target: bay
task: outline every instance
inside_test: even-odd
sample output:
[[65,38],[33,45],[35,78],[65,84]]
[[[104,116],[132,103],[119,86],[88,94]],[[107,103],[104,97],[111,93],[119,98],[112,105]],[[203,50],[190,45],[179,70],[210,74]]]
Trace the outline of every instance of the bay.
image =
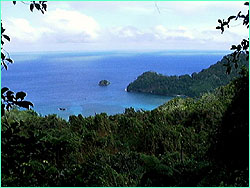
[[[97,113],[105,112],[110,115],[119,113],[123,113],[125,108],[132,107],[136,109],[151,110],[168,101],[173,97],[161,96],[138,93],[129,93],[125,91],[126,86],[144,72],[149,71],[154,71],[166,75],[174,75],[191,74],[202,70],[222,59],[228,52],[222,51],[173,51],[141,52],[118,51],[102,52],[55,52],[11,53],[11,56],[15,61],[14,65],[9,65],[8,71],[2,70],[1,75],[2,87],[6,86],[15,91],[24,91],[28,93],[26,100],[31,100],[34,104],[34,110],[42,115],[55,114],[66,119],[71,115],[81,114],[85,116],[95,115]],[[112,83],[106,87],[101,87],[98,85],[99,81],[104,79],[108,80]],[[60,108],[66,108],[65,112],[58,110]]]

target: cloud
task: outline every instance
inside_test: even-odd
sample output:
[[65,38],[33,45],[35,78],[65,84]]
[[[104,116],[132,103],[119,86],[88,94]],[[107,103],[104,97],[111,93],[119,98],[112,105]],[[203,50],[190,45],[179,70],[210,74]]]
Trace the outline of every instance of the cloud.
[[220,31],[214,28],[194,29],[182,26],[178,26],[177,28],[168,28],[163,25],[158,25],[152,28],[141,29],[133,26],[115,27],[110,30],[106,31],[106,35],[102,37],[106,39],[105,43],[114,44],[119,47],[119,45],[129,47],[129,46],[133,47],[137,46],[143,48],[151,44],[151,48],[155,48],[176,49],[228,49],[232,44],[242,41],[242,36],[238,33],[234,33],[229,30],[222,35],[221,36]]
[[205,30],[198,33],[197,38],[198,40],[209,43],[214,43],[212,42],[219,43],[226,43],[230,46],[237,41],[239,43],[241,42],[242,38],[241,36],[237,34],[230,31],[228,31],[222,34],[220,34],[220,31],[209,30]]
[[17,40],[26,42],[31,43],[36,41],[41,38],[42,34],[46,32],[51,32],[51,30],[45,27],[42,27],[36,28],[31,25],[29,21],[23,18],[9,18],[6,23],[6,27],[8,31],[8,34],[13,38]]
[[33,23],[23,18],[8,18],[5,24],[9,34],[13,39],[19,42],[30,43],[38,42],[47,43],[55,42],[53,43],[82,43],[94,41],[98,38],[100,29],[99,24],[91,17],[76,11],[71,11],[60,9],[49,11],[44,15],[40,21],[39,26],[35,27]]
[[[100,29],[99,24],[91,17],[77,11],[64,10],[62,9],[57,8],[56,10],[50,11],[47,13],[44,20],[53,31],[58,34],[63,33],[72,37],[72,39],[75,35],[82,36],[79,38],[78,36],[78,39],[89,40],[98,38],[99,34],[98,33]],[[72,40],[75,41],[75,39]]]
[[185,27],[181,26],[180,26],[176,29],[169,29],[163,26],[164,25],[159,25],[154,28],[154,31],[156,38],[161,39],[159,40],[166,39],[164,40],[169,39],[179,38],[188,39],[194,39],[192,32]]
[[109,29],[110,34],[114,35],[119,38],[129,38],[134,39],[138,37],[140,35],[145,34],[137,28],[132,26],[125,26],[123,27],[113,27],[110,31]]
[[[176,40],[193,40],[194,38],[193,34],[192,34],[191,30],[188,29],[182,26],[179,27],[175,29],[169,29],[166,27],[162,25],[157,25],[157,26],[150,28],[144,29],[140,29],[133,26],[117,27],[115,27],[110,30],[106,33],[106,38],[109,40],[117,41],[117,42],[121,41],[132,42],[153,42],[151,41],[160,42],[165,42],[171,40],[171,41]],[[107,37],[109,35],[112,37]]]
[[[69,50],[81,48],[94,49],[106,49],[113,46],[118,48],[157,48],[160,46],[167,49],[180,49],[189,48],[206,49],[206,46],[218,48],[223,45],[230,49],[230,44],[235,44],[240,42],[242,38],[247,38],[249,35],[246,27],[237,26],[243,22],[232,22],[232,26],[221,35],[219,30],[215,29],[218,18],[225,18],[231,14],[237,13],[237,11],[244,7],[243,2],[167,2],[160,1],[156,2],[88,2],[48,2],[48,11],[43,15],[36,12],[25,15],[21,10],[20,15],[13,13],[6,14],[4,21],[6,21],[6,33],[10,35],[11,39],[17,39],[21,49],[26,44],[30,47],[32,42],[38,50],[40,45],[47,50],[50,47],[56,49],[62,49]],[[156,10],[158,6],[160,13]]]

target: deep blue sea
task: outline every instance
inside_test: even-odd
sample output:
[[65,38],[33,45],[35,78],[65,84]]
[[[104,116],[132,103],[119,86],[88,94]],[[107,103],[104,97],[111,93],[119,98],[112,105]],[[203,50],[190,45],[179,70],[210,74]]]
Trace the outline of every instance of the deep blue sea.
[[[11,57],[16,62],[12,65],[9,65],[9,70],[1,70],[1,75],[2,87],[7,86],[13,91],[24,91],[28,93],[26,99],[34,103],[34,110],[42,115],[53,114],[57,114],[61,117],[67,119],[69,115],[76,114],[82,114],[88,116],[98,113],[105,112],[110,115],[124,112],[124,109],[130,107],[137,109],[151,110],[171,99],[171,97],[136,93],[129,93],[124,90],[128,84],[134,80],[145,71],[153,71],[167,75],[174,75],[191,74],[202,70],[222,59],[228,52],[216,51],[161,51],[159,52],[61,52],[11,53]],[[105,79],[109,80],[111,84],[105,88],[98,85],[99,81]],[[58,108],[66,108],[66,111],[59,111]]]

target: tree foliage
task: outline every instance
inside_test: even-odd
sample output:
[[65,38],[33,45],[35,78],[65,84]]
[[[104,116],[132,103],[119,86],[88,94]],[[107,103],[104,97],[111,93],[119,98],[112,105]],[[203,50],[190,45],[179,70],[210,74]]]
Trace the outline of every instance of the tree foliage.
[[[15,94],[13,91],[9,90],[9,88],[5,87],[4,86],[1,90],[1,116],[5,115],[5,110],[8,110],[14,106],[16,106],[28,109],[34,105],[29,101],[24,101],[24,99],[26,95],[26,93],[22,91]],[[10,36],[5,33],[6,29],[3,27],[2,20],[1,21],[1,70],[7,70],[10,63],[14,63],[14,61],[10,56],[10,55],[4,48],[5,41],[6,42],[10,42]],[[41,1],[37,2],[35,1],[31,1],[28,4],[32,13],[34,8],[44,14],[45,11],[47,11],[47,6],[46,1]],[[17,1],[13,1],[13,4],[16,5]],[[27,4],[26,2],[21,1],[22,3]]]
[[10,42],[10,38],[6,33],[5,35],[5,30],[7,30],[3,28],[3,25],[1,20],[1,70],[6,69],[6,70],[8,69],[8,65],[9,63],[13,63],[14,62],[10,57],[9,53],[3,48],[3,46],[7,40],[8,41]]
[[[26,3],[22,1],[21,2],[28,5],[29,5],[30,11],[33,12],[34,8],[41,12],[42,14],[46,13],[44,12],[47,11],[47,1],[30,1],[30,3]],[[16,5],[17,1],[13,1],[13,4]]]
[[[38,116],[34,111],[19,111],[15,109],[8,112],[2,119],[2,186],[76,186],[80,187],[87,186],[211,186],[248,186],[248,158],[244,155],[248,150],[248,146],[245,142],[248,134],[247,128],[248,118],[241,108],[235,106],[246,103],[247,94],[241,95],[249,88],[245,85],[245,90],[238,90],[248,77],[241,77],[228,85],[218,89],[213,93],[205,94],[198,100],[187,98],[176,98],[152,111],[136,111],[132,108],[126,109],[125,113],[109,116],[104,113],[93,116],[85,117],[81,115],[70,117],[68,122],[53,115],[42,117]],[[235,121],[224,122],[233,112]],[[220,155],[222,152],[234,153],[234,156]],[[236,126],[235,122],[241,120],[242,129]],[[231,147],[232,143],[236,143],[235,147]]]
[[[240,56],[240,54],[247,54],[246,59],[248,62],[249,60],[249,38],[247,39],[242,39],[242,41],[237,45],[233,45],[231,46],[231,50],[235,50],[234,51],[231,55],[227,57],[228,62],[224,65],[227,67],[227,71],[225,71],[229,74],[231,71],[232,67],[231,63],[233,63],[236,69],[238,66],[238,60]],[[225,29],[230,27],[230,22],[232,22],[234,20],[242,20],[242,23],[244,27],[245,25],[248,30],[249,28],[249,9],[248,12],[245,14],[243,14],[240,10],[237,15],[234,15],[230,16],[225,20],[218,19],[218,21],[220,25],[216,27],[216,29],[220,29],[222,34],[224,33]],[[249,6],[249,2],[245,2],[244,5]]]

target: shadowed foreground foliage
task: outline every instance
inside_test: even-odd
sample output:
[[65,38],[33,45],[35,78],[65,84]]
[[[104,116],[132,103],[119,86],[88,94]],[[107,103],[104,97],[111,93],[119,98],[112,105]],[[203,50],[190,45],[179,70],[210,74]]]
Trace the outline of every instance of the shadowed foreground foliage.
[[135,111],[131,108],[125,110],[126,113],[110,116],[104,113],[89,117],[77,116],[70,116],[69,122],[52,115],[41,117],[33,111],[20,111],[16,109],[9,111],[2,119],[2,151],[1,155],[2,161],[2,186],[248,186],[248,151],[249,147],[248,142],[248,73],[228,85],[220,88],[214,92],[203,95],[200,99],[182,98],[176,98],[152,111]]

